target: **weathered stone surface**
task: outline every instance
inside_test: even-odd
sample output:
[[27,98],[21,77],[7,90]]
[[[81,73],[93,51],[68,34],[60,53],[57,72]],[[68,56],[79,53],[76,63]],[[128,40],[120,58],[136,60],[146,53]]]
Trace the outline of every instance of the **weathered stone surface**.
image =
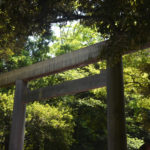
[[[56,73],[64,71],[70,69],[75,68],[99,61],[100,60],[102,60],[101,53],[103,51],[103,47],[105,46],[107,41],[103,41],[103,42],[98,43],[81,49],[76,51],[59,56],[45,61],[34,64],[29,66],[14,70],[13,71],[1,74],[0,75],[0,87],[9,85],[14,84],[15,84],[15,81],[20,79],[21,80],[28,81],[40,77]],[[147,43],[147,44],[136,49],[136,50],[126,51],[125,54],[129,53],[134,52],[141,49],[145,49],[150,47],[150,43]]]
[[0,74],[0,87],[2,86],[6,86],[12,84],[14,84],[16,80],[21,79],[19,80],[24,80],[29,81],[29,80],[44,76],[51,74],[57,73],[63,71],[74,68],[87,65],[88,64],[93,63],[99,60],[98,57],[100,54],[105,43],[106,42],[100,42],[102,43],[95,44],[91,46],[86,47],[79,50],[56,57],[45,61],[41,62],[19,69],[11,71],[11,72]]
[[120,59],[116,64],[112,66],[112,62],[108,60],[107,63],[107,118],[108,136],[108,150],[127,150],[126,136],[125,125],[125,113],[124,108],[125,110],[124,97],[123,76],[122,59],[122,57],[121,56]]
[[80,79],[69,81],[64,82],[64,83],[52,86],[50,86],[43,88],[32,91],[28,91],[24,96],[24,99],[26,103],[35,101],[46,100],[46,99],[58,96],[62,96],[71,94],[75,94],[81,92],[87,91],[93,89],[102,87],[106,86],[106,71],[103,71],[101,74],[95,75]]
[[16,83],[16,87],[14,103],[13,114],[13,119],[12,121],[11,132],[9,146],[9,150],[23,150],[24,142],[24,133],[25,123],[25,119],[26,105],[23,99],[23,94],[26,89],[26,83],[21,80],[17,80]]

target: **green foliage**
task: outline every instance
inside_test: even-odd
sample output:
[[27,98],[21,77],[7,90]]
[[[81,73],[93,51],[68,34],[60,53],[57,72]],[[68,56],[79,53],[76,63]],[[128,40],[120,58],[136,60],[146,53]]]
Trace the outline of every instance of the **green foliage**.
[[[48,100],[44,102],[29,104],[27,108],[26,126],[25,147],[26,150],[43,150],[50,149],[55,150],[64,149],[77,150],[75,149],[84,150],[107,149],[107,144],[106,139],[107,135],[106,114],[106,88],[101,88],[70,96],[59,97]],[[124,66],[125,99],[126,101],[126,123],[128,138],[128,148],[131,150],[136,150],[143,142],[150,130],[149,117],[150,104],[149,101],[150,92],[149,88],[150,83],[149,68],[150,63],[149,54],[149,50],[148,50],[124,56],[123,60]],[[2,72],[7,71],[41,61],[53,56],[57,56],[89,45],[102,40],[101,35],[94,30],[75,23],[72,28],[71,25],[64,26],[60,28],[61,36],[51,37],[47,40],[43,40],[42,36],[36,36],[28,41],[25,48],[19,56],[16,54],[8,61],[4,61],[0,63],[0,68]],[[53,75],[36,80],[29,83],[29,87],[31,90],[43,87],[49,85],[53,85],[61,83],[67,80],[71,80],[85,77],[91,75],[100,73],[100,69],[106,68],[105,62],[99,62],[94,64]],[[2,92],[8,94],[0,94],[0,114],[2,114],[0,118],[0,147],[7,149],[10,128],[10,124],[12,108],[13,97],[12,93],[15,91],[9,91],[6,89]],[[49,42],[50,40],[54,42],[49,46]]]
[[145,139],[148,135],[150,125],[149,124],[149,104],[149,93],[150,95],[149,88],[149,84],[150,82],[149,77],[149,73],[147,69],[145,70],[143,66],[148,66],[146,65],[150,63],[149,60],[149,50],[144,50],[146,51],[141,51],[136,53],[124,56],[124,61],[123,59],[124,67],[124,78],[125,88],[126,108],[126,115],[127,127],[127,131],[131,138]]
[[[75,150],[73,149],[92,150],[96,148],[94,147],[98,147],[106,150],[106,104],[105,106],[106,93],[105,89],[96,89],[98,90],[93,90],[89,92],[81,93],[74,96],[67,96],[55,98],[47,101],[48,104],[57,106],[58,108],[58,104],[61,100],[64,108],[68,107],[72,109],[72,113],[74,122],[75,122],[74,131],[73,135],[74,141],[70,149]],[[61,37],[56,37],[56,41],[51,45],[50,50],[50,55],[58,55],[66,53],[88,45],[90,43],[84,42],[89,40],[93,44],[101,39],[100,35],[94,31],[88,28],[85,28],[79,24],[75,24],[72,28],[69,24],[65,29],[65,27],[61,28]],[[34,89],[46,86],[49,84],[54,85],[63,82],[67,80],[71,80],[85,77],[91,75],[100,73],[100,68],[105,68],[105,63],[99,63],[94,64],[84,67],[80,68],[71,70],[51,76],[35,81],[30,84],[30,88]],[[63,45],[69,45],[70,49],[65,49],[60,46]],[[93,33],[93,38],[91,39],[90,33]],[[64,39],[62,43],[60,39]],[[86,36],[82,35],[86,34]]]
[[[20,1],[14,0],[2,0],[0,7],[0,32],[1,36],[0,41],[0,59],[7,57],[15,53],[23,48],[27,40],[29,35],[38,35],[46,38],[51,32],[50,28],[52,23],[63,22],[70,20],[76,20],[80,19],[81,23],[88,26],[93,28],[97,28],[99,33],[100,33],[106,38],[110,40],[107,46],[107,55],[115,55],[125,50],[131,49],[135,49],[149,41],[150,29],[149,31],[150,23],[149,19],[150,9],[150,0],[114,0],[116,1],[108,0],[68,0],[43,0],[29,0]],[[69,50],[72,48],[68,45],[62,45],[61,47]],[[92,35],[90,39],[94,38]],[[83,38],[86,38],[85,34]]]
[[42,61],[50,57],[46,54],[49,52],[49,42],[54,40],[51,38],[53,37],[48,37],[47,40],[44,39],[40,36],[36,37],[30,37],[27,42],[25,46],[25,49],[22,50],[19,55],[17,54],[12,55],[11,59],[3,60],[0,63],[0,70],[1,72],[5,72],[22,67],[30,65],[37,62]]
[[86,94],[86,98],[78,99],[77,99],[73,102],[71,102],[75,104],[73,105],[75,124],[76,124],[75,128],[74,137],[76,140],[71,149],[74,150],[78,149],[81,150],[94,150],[97,148],[102,149],[106,149],[107,145],[106,141],[107,137],[106,125],[106,112],[105,108],[100,100],[97,100],[91,97],[90,95],[89,98]]
[[86,46],[88,46],[98,42],[102,40],[101,33],[100,35],[97,31],[96,33],[96,28],[92,30],[90,28],[86,27],[83,26],[78,23],[72,24],[74,23],[69,23],[68,25],[64,26],[60,26],[59,28],[60,36],[57,35],[53,44],[52,43],[52,47],[50,49],[50,53],[54,54],[52,55],[57,55],[57,56],[68,52],[82,48]]
[[27,112],[26,135],[25,146],[27,150],[43,150],[47,149],[58,150],[68,150],[71,145],[73,141],[72,134],[73,130],[73,126],[74,124],[72,120],[73,118],[70,112],[70,108],[69,110],[66,106],[65,110],[61,105],[58,108],[47,105],[42,105],[38,103],[35,103],[29,106],[28,105]]
[[128,150],[135,150],[139,149],[140,146],[144,144],[143,140],[141,140],[137,138],[132,138],[128,136],[127,138],[128,144]]
[[[149,60],[149,50],[141,51],[134,54],[126,55],[123,60],[124,64],[124,76],[125,90],[126,108],[127,132],[130,137],[128,141],[128,147],[133,150],[138,148],[142,144],[142,140],[146,137],[149,130],[149,103],[149,96],[150,92],[149,87]],[[102,102],[101,106],[103,109],[102,114],[104,114],[106,106],[106,89],[98,89],[83,93],[75,95],[75,99],[79,99],[79,103],[80,101],[84,102],[84,106],[81,111],[87,110],[81,115],[80,112],[80,104],[76,105],[77,102],[69,103],[73,110],[75,109],[77,114],[79,113],[80,115],[76,115],[77,119],[75,129],[75,137],[76,141],[74,145],[73,143],[73,148],[78,149],[82,146],[82,149],[91,149],[91,150],[95,148],[94,144],[90,144],[90,138],[96,134],[89,133],[92,129],[90,125],[86,123],[92,118],[87,119],[85,114],[90,114],[94,113],[89,110],[88,108],[91,102],[94,104],[95,100],[98,99]],[[99,70],[106,67],[104,62],[92,65],[91,65],[78,69],[68,71],[59,75],[65,80],[68,80],[80,78],[86,76],[97,73],[99,73]],[[64,29],[61,35],[67,39],[62,42],[57,42],[52,45],[52,50],[54,47],[55,55],[59,55],[67,52],[61,46],[61,45],[70,44],[68,45],[74,44],[69,41],[71,35],[73,35],[72,32],[68,32]],[[99,147],[105,146],[106,139],[104,137],[103,141],[104,143],[98,146]],[[82,40],[79,38],[78,42],[83,46]],[[107,135],[105,132],[102,134],[98,134],[103,137]],[[75,41],[76,48],[82,48],[78,46],[79,45]],[[89,31],[87,32],[82,34],[87,34],[91,32]],[[104,132],[106,130],[106,126],[103,129]],[[82,135],[87,138],[82,139]],[[145,110],[144,106],[148,106],[145,108],[148,110]],[[76,49],[73,46],[72,50]],[[82,115],[83,115],[84,120],[82,120]],[[97,130],[95,126],[94,131]],[[72,38],[73,42],[75,38]],[[103,116],[103,120],[106,116]],[[96,39],[101,39],[99,38],[96,37]],[[65,99],[69,100],[67,98],[62,98]],[[90,100],[92,97],[93,101]],[[83,125],[81,122],[83,121]],[[99,123],[99,125],[101,124],[103,123]],[[61,39],[61,37],[58,38]],[[83,128],[86,127],[86,131],[85,128]],[[82,143],[79,142],[82,141]]]
[[150,32],[149,28],[150,24],[149,18],[150,10],[150,1],[148,0],[113,0],[115,1],[109,0],[78,0],[78,10],[86,16],[91,16],[90,18],[86,20],[82,20],[82,23],[88,26],[96,26],[99,32],[105,37],[110,39],[110,40],[106,48],[107,52],[106,56],[114,56],[118,54],[122,53],[122,51],[128,50],[135,49],[149,41],[150,37],[149,38]]
[[11,124],[12,109],[13,103],[13,96],[11,95],[7,96],[9,95],[4,94],[0,94],[0,149],[8,149],[9,141],[10,123]]
[[28,36],[32,36],[36,35],[40,36],[44,39],[51,35],[51,29],[50,31],[51,23],[52,23],[64,21],[74,19],[78,19],[79,17],[77,12],[75,12],[76,7],[74,1],[62,0],[30,0],[31,1],[26,0],[22,1],[14,0],[13,1],[9,0],[2,0],[1,4],[0,5],[0,36],[1,34],[0,41],[0,59],[5,58],[5,59],[12,55],[12,54],[22,50],[28,38]]
[[[28,150],[40,150],[51,149],[49,148],[56,150],[68,150],[71,145],[73,141],[72,135],[73,131],[74,122],[73,121],[73,117],[71,114],[71,109],[66,107],[64,109],[60,104],[57,108],[53,106],[46,105],[42,105],[38,103],[34,103],[28,106],[27,107],[26,125],[25,138],[25,149]],[[13,100],[13,95],[0,94],[0,115],[1,113],[0,122],[1,122],[0,127],[0,148],[5,150],[8,149],[9,137],[11,121],[12,114]]]

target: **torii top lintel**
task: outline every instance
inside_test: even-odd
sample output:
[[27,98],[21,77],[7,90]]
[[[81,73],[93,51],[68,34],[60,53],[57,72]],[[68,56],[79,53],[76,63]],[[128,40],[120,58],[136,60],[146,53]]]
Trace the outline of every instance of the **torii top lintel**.
[[[107,44],[107,41],[103,41],[103,42],[98,43],[81,49],[76,51],[71,52],[57,57],[44,61],[25,67],[18,69],[5,73],[0,74],[0,87],[7,86],[15,83],[15,81],[19,79],[22,80],[27,81],[48,75],[64,71],[70,69],[75,68],[96,62],[103,59],[100,57],[104,46]],[[148,43],[144,46],[142,46],[137,50],[149,48],[150,47],[150,43]],[[125,53],[129,53],[134,51],[128,51]]]

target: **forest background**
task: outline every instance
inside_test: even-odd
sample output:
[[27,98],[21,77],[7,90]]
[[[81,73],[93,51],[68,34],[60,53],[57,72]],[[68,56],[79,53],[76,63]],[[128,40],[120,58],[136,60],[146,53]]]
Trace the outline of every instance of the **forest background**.
[[[9,1],[2,0],[0,3],[0,72],[2,73],[26,66],[48,59],[100,42],[109,38],[110,43],[108,48],[112,47],[111,55],[118,54],[121,50],[134,49],[140,44],[144,44],[149,41],[150,23],[149,19],[150,11],[150,0],[137,0],[121,1],[117,0],[113,2],[110,0],[105,0],[99,1],[95,0],[91,1],[79,0],[75,1],[59,0],[60,1],[46,0],[44,3],[42,0],[22,1]],[[107,149],[107,126],[106,111],[107,109],[106,88],[101,88],[78,94],[54,98],[41,102],[35,102],[27,105],[25,141],[25,150],[77,150],[88,150]],[[144,142],[144,140],[150,140],[150,122],[150,51],[147,49],[131,54],[123,56],[124,77],[126,121],[128,150],[137,150]],[[53,75],[29,82],[28,88],[32,90],[50,85],[58,84],[68,80],[76,79],[99,73],[102,69],[106,69],[106,62],[104,61],[80,68]],[[9,139],[15,86],[0,89],[0,150],[8,150]],[[80,22],[76,21],[71,23],[71,20],[80,20]],[[54,23],[51,30],[52,23]]]
[[[62,149],[66,150],[69,149],[73,150],[76,149],[87,150],[106,149],[107,145],[107,141],[106,104],[106,88],[99,88],[91,91],[77,94],[54,98],[48,100],[44,102],[35,102],[27,106],[25,142],[25,150],[37,150],[52,149],[57,150]],[[123,57],[124,71],[124,76],[126,108],[126,122],[128,142],[128,150],[136,150],[144,141],[142,140],[149,138],[150,122],[149,124],[150,98],[149,88],[150,82],[148,65],[150,64],[149,54],[149,50],[140,51]],[[30,37],[24,49],[22,50],[20,55],[13,55],[9,61],[3,62],[0,65],[1,72],[5,72],[25,66],[73,51],[81,48],[104,40],[101,35],[96,30],[85,27],[76,22],[74,23],[68,23],[68,25],[57,24],[53,29],[58,31],[53,33],[53,35],[49,37],[49,40],[42,40],[41,36],[35,37]],[[81,78],[91,75],[100,73],[101,70],[106,68],[106,63],[103,61],[80,68],[71,70],[65,72],[50,76],[30,82],[28,86],[32,90],[50,85],[54,85],[69,80]],[[13,87],[0,89],[0,115],[1,113],[0,122],[0,145],[1,149],[8,149],[9,138],[13,105],[14,92],[15,88]]]

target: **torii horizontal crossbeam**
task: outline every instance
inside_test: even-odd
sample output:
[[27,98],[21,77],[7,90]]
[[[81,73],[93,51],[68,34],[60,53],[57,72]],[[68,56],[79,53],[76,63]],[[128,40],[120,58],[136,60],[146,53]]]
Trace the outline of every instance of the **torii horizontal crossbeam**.
[[71,81],[67,81],[61,84],[56,85],[38,89],[33,91],[27,91],[24,96],[24,99],[25,103],[32,102],[36,100],[36,101],[45,100],[54,97],[58,96],[62,96],[71,94],[75,94],[80,92],[84,92],[89,90],[106,86],[106,70],[103,70],[101,74],[95,75],[90,76],[85,78],[73,80]]
[[17,79],[27,81],[48,75],[64,71],[69,69],[76,68],[82,66],[84,66],[88,64],[93,63],[98,61],[98,56],[99,56],[103,46],[104,46],[105,42],[100,42],[102,43],[95,44],[79,50],[69,53],[44,61],[34,64],[29,66],[14,70],[13,71],[1,74],[0,75],[0,87],[5,86],[12,84],[14,84]]
[[[103,59],[101,57],[101,53],[102,51],[104,46],[106,45],[107,41],[103,41],[103,42],[98,43],[81,49],[73,52],[62,55],[51,59],[34,64],[29,66],[14,70],[10,72],[0,74],[0,87],[6,86],[8,85],[15,84],[15,81],[18,80],[31,81],[29,80],[35,79],[39,77],[41,77],[52,74],[75,68],[96,62]],[[144,46],[140,46],[138,50],[143,49],[150,47],[150,43],[148,43]],[[128,51],[125,53],[135,52],[131,50],[129,51]]]

